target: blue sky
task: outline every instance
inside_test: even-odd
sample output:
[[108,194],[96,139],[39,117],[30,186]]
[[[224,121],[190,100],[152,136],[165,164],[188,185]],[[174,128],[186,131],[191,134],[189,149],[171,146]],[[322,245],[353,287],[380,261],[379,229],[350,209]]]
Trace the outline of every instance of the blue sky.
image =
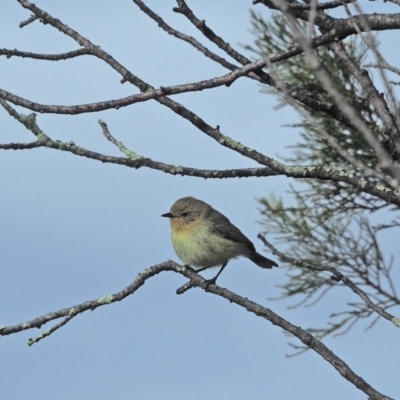
[[[366,397],[312,351],[298,357],[286,358],[292,351],[282,330],[213,295],[196,288],[179,297],[174,291],[185,282],[183,277],[167,272],[148,281],[136,294],[121,302],[79,316],[48,338],[28,348],[26,342],[49,326],[3,338],[0,342],[0,376],[2,397],[9,399],[190,399],[329,399]],[[0,152],[0,249],[0,325],[14,325],[46,313],[119,291],[133,281],[141,270],[169,259],[178,261],[170,242],[168,221],[160,217],[180,197],[190,195],[203,199],[228,216],[255,244],[260,253],[265,250],[257,238],[260,216],[256,199],[273,192],[284,197],[290,182],[287,178],[207,180],[166,175],[157,171],[109,165],[52,150],[2,151]],[[184,43],[164,33],[130,1],[81,1],[76,4],[39,0],[35,4],[67,24],[111,54],[134,73],[155,87],[191,82],[222,75],[227,72]],[[97,120],[104,119],[113,135],[134,151],[158,161],[200,168],[234,168],[258,166],[222,147],[164,107],[152,101],[117,110],[76,116],[37,115],[38,125],[54,140],[72,141],[81,146],[119,156],[119,151],[103,137]],[[294,112],[287,107],[276,111],[276,99],[262,93],[256,83],[242,78],[230,87],[179,95],[174,98],[227,135],[272,157],[291,153],[286,147],[299,139],[297,131],[283,126],[298,120]],[[73,105],[121,97],[137,93],[137,88],[120,83],[121,77],[105,64],[89,56],[55,63],[3,56],[0,60],[0,88],[40,103]],[[400,354],[396,329],[382,321],[365,334],[363,323],[344,336],[324,342],[376,389],[395,398],[400,396],[397,367]],[[293,301],[272,301],[285,279],[285,270],[260,271],[247,259],[231,261],[219,280],[219,284],[262,304],[303,328],[324,324],[327,314],[340,310],[341,301],[355,301],[351,294],[339,291],[314,308],[288,310]],[[35,52],[56,53],[77,49],[78,45],[49,26],[36,22],[22,29],[17,26],[31,14],[14,1],[0,15],[1,47]],[[195,13],[236,48],[251,42],[249,15],[250,1],[229,2],[192,2]],[[183,16],[172,12],[174,1],[145,2],[174,27],[207,43]],[[32,135],[0,109],[0,143],[32,141]],[[392,39],[383,46],[391,61],[396,63],[395,43]],[[396,242],[391,237],[385,245],[393,251]]]

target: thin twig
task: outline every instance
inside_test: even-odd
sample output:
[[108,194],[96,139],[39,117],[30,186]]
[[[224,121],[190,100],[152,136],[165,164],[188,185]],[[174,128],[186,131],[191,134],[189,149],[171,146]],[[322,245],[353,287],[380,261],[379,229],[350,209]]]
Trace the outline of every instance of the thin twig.
[[273,254],[278,256],[281,260],[303,268],[318,272],[323,272],[323,271],[331,273],[337,282],[341,281],[362,299],[369,308],[374,311],[382,317],[391,322],[395,319],[395,316],[387,312],[383,309],[372,302],[368,295],[362,290],[352,281],[338,270],[336,268],[327,266],[318,266],[307,263],[301,260],[295,259],[286,255],[278,250],[270,243],[267,240],[263,235],[259,234],[258,237],[273,253]]
[[19,26],[21,28],[22,28],[28,25],[38,19],[39,18],[35,15],[31,15],[27,20],[21,22]]
[[7,49],[0,49],[0,56],[4,54],[7,58],[16,57],[28,58],[40,60],[54,61],[65,60],[73,58],[84,55],[91,55],[87,49],[84,48],[68,52],[56,54],[46,54],[27,52],[21,51],[14,49],[15,50]]

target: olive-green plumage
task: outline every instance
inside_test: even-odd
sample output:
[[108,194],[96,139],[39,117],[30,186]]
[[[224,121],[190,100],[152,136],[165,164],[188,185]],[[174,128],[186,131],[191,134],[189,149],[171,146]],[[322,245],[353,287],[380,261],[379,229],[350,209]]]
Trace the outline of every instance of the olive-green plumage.
[[260,267],[269,269],[278,265],[273,261],[268,259],[257,253],[253,243],[235,226],[229,220],[229,219],[208,204],[192,197],[185,197],[176,201],[171,208],[170,212],[161,216],[170,218],[171,232],[172,241],[175,251],[180,259],[191,266],[202,269],[220,266],[222,267],[221,271],[231,259],[243,256],[248,258]]

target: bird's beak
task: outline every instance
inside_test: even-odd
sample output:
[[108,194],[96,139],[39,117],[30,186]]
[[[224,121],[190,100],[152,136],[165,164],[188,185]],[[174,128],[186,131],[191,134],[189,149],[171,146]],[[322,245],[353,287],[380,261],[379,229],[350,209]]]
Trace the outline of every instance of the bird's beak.
[[163,217],[172,218],[175,216],[173,214],[169,212],[170,213],[166,213],[161,215]]

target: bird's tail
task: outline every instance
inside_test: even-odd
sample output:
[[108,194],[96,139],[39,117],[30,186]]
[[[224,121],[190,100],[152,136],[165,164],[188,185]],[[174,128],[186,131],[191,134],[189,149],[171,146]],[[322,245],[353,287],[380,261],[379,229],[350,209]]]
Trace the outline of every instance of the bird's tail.
[[278,267],[278,264],[275,262],[263,256],[256,252],[255,252],[251,254],[252,255],[248,258],[252,261],[257,265],[262,268],[270,269],[273,267]]

